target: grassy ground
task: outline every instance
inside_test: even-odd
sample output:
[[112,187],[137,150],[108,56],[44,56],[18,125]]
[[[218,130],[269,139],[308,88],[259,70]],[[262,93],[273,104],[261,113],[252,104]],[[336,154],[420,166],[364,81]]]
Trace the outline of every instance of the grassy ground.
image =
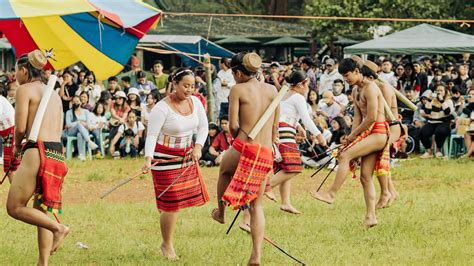
[[[279,211],[278,205],[269,201],[265,202],[267,236],[309,265],[326,264],[419,264],[473,265],[474,227],[473,221],[474,205],[474,163],[467,161],[422,160],[417,159],[403,162],[393,172],[401,197],[391,208],[378,211],[379,225],[369,230],[364,230],[361,224],[364,213],[364,205],[362,191],[358,180],[348,180],[338,196],[337,203],[331,206],[316,202],[308,193],[322,181],[324,173],[319,174],[315,179],[310,179],[311,171],[307,170],[295,179],[293,187],[293,202],[304,214],[295,216]],[[204,168],[203,173],[212,201],[201,207],[183,210],[179,216],[175,245],[181,260],[175,263],[169,262],[160,256],[159,248],[161,240],[159,228],[159,215],[155,207],[152,182],[150,176],[144,176],[119,189],[104,200],[98,199],[101,193],[116,182],[140,169],[142,161],[136,160],[124,161],[107,160],[82,162],[69,161],[70,171],[64,186],[65,213],[61,217],[63,223],[70,225],[72,232],[56,255],[51,258],[52,264],[140,264],[155,265],[160,264],[195,265],[244,265],[250,253],[251,241],[249,236],[235,227],[229,236],[224,233],[234,213],[227,211],[227,226],[222,226],[212,221],[209,215],[216,202],[215,191],[217,176],[217,168]],[[36,228],[8,218],[4,207],[0,211],[0,264],[32,265],[36,260]],[[294,263],[271,246],[265,244],[263,262],[269,265],[289,265]],[[7,183],[0,187],[0,205],[4,206],[8,187]],[[90,249],[81,249],[76,246],[77,242],[86,243]]]

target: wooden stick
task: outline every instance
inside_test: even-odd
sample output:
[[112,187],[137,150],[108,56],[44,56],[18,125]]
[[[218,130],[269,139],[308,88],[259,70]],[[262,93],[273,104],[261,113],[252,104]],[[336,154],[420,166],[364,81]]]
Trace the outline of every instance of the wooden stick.
[[49,79],[39,105],[32,125],[28,139],[31,141],[36,142],[38,137],[39,132],[46,109],[55,85],[57,80],[57,76],[53,75],[51,75]]
[[398,100],[399,100],[405,104],[406,106],[414,111],[418,110],[417,106],[402,94],[395,88],[392,86],[387,82],[379,77],[377,80],[383,83],[387,86],[391,88],[394,92]]
[[[186,167],[186,168],[179,176],[175,178],[171,184],[156,197],[156,199],[162,198],[160,197],[167,192],[180,178],[188,171],[193,164],[190,164],[190,165]],[[199,170],[199,166],[197,165],[196,166]]]
[[289,87],[285,85],[280,90],[278,94],[275,98],[270,104],[258,121],[254,127],[247,136],[251,139],[254,140],[260,131],[273,113],[279,105],[282,99],[289,89]]

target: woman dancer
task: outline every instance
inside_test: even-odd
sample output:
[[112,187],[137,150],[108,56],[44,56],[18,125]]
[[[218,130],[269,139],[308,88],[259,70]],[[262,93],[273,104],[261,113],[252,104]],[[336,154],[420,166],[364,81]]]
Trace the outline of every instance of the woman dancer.
[[[180,67],[171,78],[175,91],[154,106],[150,114],[145,149],[145,164],[143,168],[144,172],[152,171],[157,207],[160,212],[160,224],[163,241],[161,245],[161,250],[164,256],[172,261],[178,259],[173,246],[173,235],[177,221],[177,213],[181,209],[205,204],[209,199],[197,163],[201,156],[202,147],[208,134],[208,122],[204,108],[199,100],[191,95],[194,91],[195,79],[192,71]],[[194,130],[197,130],[196,142],[193,147],[192,139]],[[152,167],[152,161],[158,164]]]
[[280,104],[279,131],[279,141],[278,148],[282,158],[281,162],[277,163],[274,170],[275,174],[270,183],[272,188],[280,185],[281,204],[280,209],[293,214],[299,214],[302,213],[292,206],[290,199],[291,183],[291,178],[302,172],[302,162],[295,139],[298,122],[301,118],[304,126],[316,137],[320,145],[327,146],[326,141],[310,117],[305,97],[309,89],[308,85],[309,80],[304,72],[300,71],[294,71],[286,80],[292,87],[284,97]]

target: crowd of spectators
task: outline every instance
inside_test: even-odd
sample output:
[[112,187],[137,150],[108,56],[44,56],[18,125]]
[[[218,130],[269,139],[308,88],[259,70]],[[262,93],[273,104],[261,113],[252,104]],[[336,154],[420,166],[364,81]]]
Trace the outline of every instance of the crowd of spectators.
[[[70,138],[76,139],[74,152],[80,160],[85,160],[89,151],[97,158],[102,158],[107,154],[117,158],[136,157],[143,153],[149,114],[156,103],[173,91],[168,74],[176,68],[170,66],[166,72],[163,62],[157,60],[149,72],[137,69],[110,78],[106,81],[97,80],[93,72],[75,66],[57,73],[59,78],[55,89],[62,99],[64,114],[64,144]],[[458,60],[449,60],[438,57],[423,57],[416,60],[410,60],[404,57],[382,57],[373,59],[379,66],[379,77],[385,80],[419,107],[416,111],[411,110],[402,102],[398,102],[400,118],[403,124],[407,126],[409,138],[394,156],[403,157],[412,152],[421,153],[423,158],[448,156],[448,151],[442,149],[452,135],[461,136],[458,144],[465,144],[464,156],[470,157],[474,151],[472,139],[474,132],[474,61],[466,54]],[[309,57],[303,57],[291,62],[282,63],[274,62],[266,64],[259,78],[263,82],[273,84],[279,90],[285,83],[285,78],[296,69],[304,70],[308,77],[310,90],[307,96],[308,109],[314,121],[324,135],[329,145],[337,145],[350,131],[353,115],[352,90],[338,71],[338,59],[332,58],[316,61]],[[213,107],[215,120],[209,123],[209,135],[203,150],[202,165],[212,166],[219,165],[223,155],[233,141],[228,129],[228,99],[231,88],[235,84],[229,60],[225,58],[220,60],[218,67],[211,66],[211,79],[215,102]],[[204,68],[199,66],[194,69],[196,80],[194,96],[198,97],[207,111],[207,82]],[[4,73],[5,81],[0,78],[0,84],[4,87],[3,94],[11,104],[15,106],[15,91],[18,86],[11,73]],[[318,147],[315,139],[303,129],[299,138],[303,150],[315,151]],[[45,79],[50,75],[50,71],[44,71]],[[312,156],[303,152],[304,156]]]

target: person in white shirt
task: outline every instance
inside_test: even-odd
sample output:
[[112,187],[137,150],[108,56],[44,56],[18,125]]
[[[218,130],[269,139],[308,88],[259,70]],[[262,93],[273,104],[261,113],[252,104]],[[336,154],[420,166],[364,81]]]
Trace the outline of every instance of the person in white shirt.
[[318,92],[320,96],[324,94],[324,92],[329,91],[331,91],[334,81],[338,79],[343,80],[343,76],[339,73],[334,59],[328,58],[325,62],[326,71],[321,75],[320,80],[320,86]]
[[[161,245],[161,250],[164,256],[172,261],[178,259],[174,249],[173,236],[177,221],[178,211],[181,209],[205,204],[209,199],[199,168],[198,162],[202,155],[201,151],[208,134],[208,122],[204,108],[199,99],[193,96],[195,83],[194,75],[192,70],[180,68],[170,77],[175,91],[154,106],[150,114],[145,149],[145,164],[142,169],[145,173],[151,170],[155,189],[156,205],[160,213],[160,224],[163,241]],[[195,144],[193,144],[193,132],[197,132]],[[177,180],[176,186],[169,185]]]
[[340,114],[341,110],[341,106],[334,101],[334,96],[332,92],[330,91],[326,91],[323,95],[321,100],[319,103],[319,110],[317,111],[317,115],[320,115],[330,122],[331,120]]
[[81,92],[85,92],[88,94],[89,98],[89,102],[88,102],[90,106],[94,106],[97,101],[99,100],[102,90],[103,90],[101,86],[97,84],[95,76],[93,72],[89,71],[86,74],[82,84],[80,84],[78,89],[75,94],[76,96],[80,96]]
[[14,159],[13,152],[14,144],[15,140],[14,136],[15,120],[15,110],[8,100],[4,97],[0,95],[0,136],[3,142],[3,168],[5,173],[9,172],[8,173],[8,178],[11,183],[14,172],[16,171],[20,163],[19,161]]
[[103,158],[104,153],[104,149],[102,141],[102,133],[105,128],[106,130],[107,121],[104,102],[99,101],[96,104],[92,112],[89,113],[87,122],[89,130],[92,135],[94,139],[93,141],[98,145],[100,153],[96,156],[99,158]]
[[380,78],[381,78],[395,88],[397,87],[397,83],[398,81],[396,77],[395,78],[395,74],[392,70],[392,64],[390,60],[388,59],[384,59],[382,63],[381,72],[378,74]]
[[120,153],[117,151],[115,151],[116,144],[120,142],[124,136],[124,132],[128,129],[132,130],[134,134],[134,139],[133,144],[137,149],[139,153],[144,143],[143,133],[145,129],[144,125],[138,120],[137,111],[132,110],[128,113],[126,123],[120,125],[117,133],[114,137],[111,142],[110,149],[110,153],[115,156],[120,156]]
[[[317,139],[320,145],[326,146],[326,142],[323,136],[311,119],[305,97],[309,90],[309,80],[304,72],[300,71],[296,71],[286,78],[287,83],[292,87],[280,103],[279,129],[279,139],[278,150],[281,155],[281,161],[276,164],[275,171],[275,175],[270,182],[272,188],[280,185],[281,203],[280,209],[293,214],[301,214],[296,208],[292,206],[290,199],[291,187],[291,179],[300,173],[303,168],[299,150],[296,141],[297,128],[300,127],[298,121],[301,119],[304,125]],[[270,197],[274,196],[270,192]]]
[[216,101],[219,102],[219,117],[221,117],[228,114],[228,109],[229,105],[228,100],[231,88],[236,84],[232,72],[230,68],[230,58],[222,58],[220,61],[220,69],[217,75],[220,81],[220,85],[221,85],[218,89]]
[[332,91],[334,96],[333,98],[335,103],[338,104],[343,110],[349,103],[348,97],[344,92],[344,84],[343,80],[339,79],[336,79],[338,80],[335,80],[332,87]]

